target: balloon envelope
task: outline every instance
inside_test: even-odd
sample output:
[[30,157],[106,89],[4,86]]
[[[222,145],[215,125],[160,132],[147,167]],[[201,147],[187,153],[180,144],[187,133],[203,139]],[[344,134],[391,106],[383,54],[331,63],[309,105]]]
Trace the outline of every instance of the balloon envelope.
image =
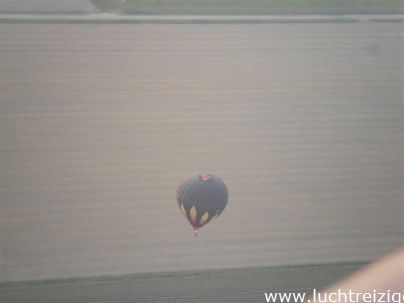
[[208,174],[200,174],[186,178],[177,188],[177,199],[180,209],[194,229],[194,233],[196,234],[197,230],[219,215],[225,209],[228,199],[228,191],[226,186],[220,178],[214,175]]

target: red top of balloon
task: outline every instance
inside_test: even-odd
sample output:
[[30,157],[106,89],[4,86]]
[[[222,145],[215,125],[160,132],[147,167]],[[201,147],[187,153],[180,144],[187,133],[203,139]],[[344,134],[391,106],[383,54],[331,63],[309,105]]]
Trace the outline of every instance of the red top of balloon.
[[201,179],[204,181],[208,181],[212,179],[213,178],[209,175],[205,173],[201,173],[203,174],[200,174]]

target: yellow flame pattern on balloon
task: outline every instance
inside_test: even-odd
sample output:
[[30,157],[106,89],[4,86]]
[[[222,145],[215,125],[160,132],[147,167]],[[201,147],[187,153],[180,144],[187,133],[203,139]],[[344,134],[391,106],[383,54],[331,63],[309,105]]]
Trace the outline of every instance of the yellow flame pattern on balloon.
[[200,225],[203,225],[208,220],[209,216],[208,212],[205,212],[202,216],[200,220]]
[[193,206],[190,211],[190,215],[192,223],[194,223],[195,225],[196,221],[197,213],[195,206]]
[[186,212],[184,208],[183,204],[181,204],[181,210],[184,215],[185,216],[186,216]]

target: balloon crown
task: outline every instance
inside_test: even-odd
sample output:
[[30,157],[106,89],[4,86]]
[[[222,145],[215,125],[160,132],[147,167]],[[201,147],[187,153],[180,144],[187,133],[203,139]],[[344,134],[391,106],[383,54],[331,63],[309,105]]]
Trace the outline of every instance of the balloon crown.
[[213,178],[209,175],[205,173],[201,173],[200,176],[200,177],[202,180],[203,181],[208,181],[212,179]]

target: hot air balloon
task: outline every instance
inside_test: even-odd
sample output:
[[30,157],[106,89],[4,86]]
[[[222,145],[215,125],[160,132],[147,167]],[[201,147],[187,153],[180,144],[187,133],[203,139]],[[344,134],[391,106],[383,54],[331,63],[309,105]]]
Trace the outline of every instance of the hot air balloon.
[[220,178],[214,175],[204,173],[186,178],[177,188],[177,200],[181,211],[188,220],[192,227],[195,236],[197,235],[199,227],[200,228],[221,214],[227,204],[228,198],[228,191],[226,186]]

